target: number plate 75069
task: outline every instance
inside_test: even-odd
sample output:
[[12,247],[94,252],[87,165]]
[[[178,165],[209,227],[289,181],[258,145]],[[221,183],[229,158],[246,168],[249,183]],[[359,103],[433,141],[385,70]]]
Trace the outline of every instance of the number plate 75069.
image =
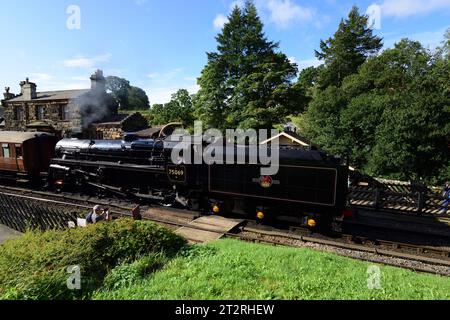
[[186,168],[183,166],[168,166],[167,169],[167,173],[171,181],[180,182],[185,182],[186,180]]

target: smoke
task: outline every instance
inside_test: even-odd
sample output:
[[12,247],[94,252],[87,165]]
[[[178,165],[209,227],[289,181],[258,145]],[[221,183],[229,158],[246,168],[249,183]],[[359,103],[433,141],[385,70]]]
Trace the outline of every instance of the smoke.
[[115,114],[115,105],[114,101],[105,91],[99,90],[92,90],[70,102],[68,106],[68,115],[73,121],[73,133],[80,133],[88,128],[92,123],[103,121]]

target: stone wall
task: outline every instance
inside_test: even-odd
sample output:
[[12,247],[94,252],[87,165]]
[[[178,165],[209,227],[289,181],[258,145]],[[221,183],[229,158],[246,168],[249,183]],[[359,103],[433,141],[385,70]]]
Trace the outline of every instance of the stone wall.
[[[75,130],[79,130],[81,121],[79,114],[72,113],[69,120],[65,120],[61,119],[60,107],[68,108],[68,100],[62,100],[64,101],[42,102],[18,102],[10,103],[6,101],[3,102],[4,106],[5,130],[14,131],[25,131],[30,130],[28,126],[38,124],[42,126],[48,125],[48,126],[53,128],[57,134],[61,134]],[[44,111],[43,120],[38,119],[37,112],[37,107],[44,107]],[[19,119],[15,119],[15,109],[18,113]],[[23,118],[20,120],[20,112],[23,112]]]
[[119,140],[123,139],[125,133],[132,132],[136,132],[140,130],[148,128],[148,121],[139,113],[135,113],[129,116],[128,116],[121,121],[116,122],[104,123],[99,123],[93,124],[86,130],[84,134],[84,138],[89,139]]
[[90,132],[90,138],[109,140],[122,140],[124,133],[124,132],[119,124],[115,125],[99,125],[91,126],[88,131]]

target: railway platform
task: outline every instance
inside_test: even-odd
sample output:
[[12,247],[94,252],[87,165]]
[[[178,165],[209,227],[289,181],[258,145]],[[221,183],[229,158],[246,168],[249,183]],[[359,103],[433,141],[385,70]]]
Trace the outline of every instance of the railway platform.
[[204,243],[217,240],[223,237],[224,235],[246,223],[246,221],[241,219],[230,219],[219,216],[200,216],[198,212],[174,209],[170,208],[153,207],[143,213],[143,218],[166,224],[177,234],[187,239],[189,243],[193,244],[198,243]]
[[174,232],[184,237],[191,243],[202,243],[209,242],[220,239],[227,233],[240,226],[246,222],[243,220],[239,220],[227,219],[222,217],[216,216],[204,216],[206,217],[201,217],[191,222],[188,227],[182,227]]

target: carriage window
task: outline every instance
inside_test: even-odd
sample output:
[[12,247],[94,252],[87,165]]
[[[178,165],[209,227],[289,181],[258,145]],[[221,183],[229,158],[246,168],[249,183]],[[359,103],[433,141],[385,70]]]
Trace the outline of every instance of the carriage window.
[[21,145],[16,145],[15,148],[16,154],[16,158],[21,159],[23,158],[22,149]]
[[11,157],[10,154],[10,148],[8,144],[2,144],[3,157],[5,158],[9,158]]

